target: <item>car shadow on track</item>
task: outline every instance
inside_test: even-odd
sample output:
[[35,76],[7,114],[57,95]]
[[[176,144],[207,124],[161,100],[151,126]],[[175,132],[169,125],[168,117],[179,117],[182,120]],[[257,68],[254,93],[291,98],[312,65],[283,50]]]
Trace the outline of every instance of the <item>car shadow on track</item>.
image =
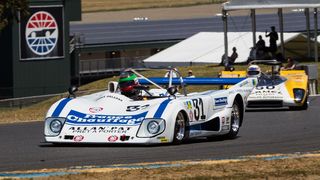
[[258,108],[256,109],[246,109],[246,112],[278,112],[293,111],[288,108],[281,108],[277,109],[273,108]]
[[176,146],[192,144],[205,143],[212,142],[216,142],[234,140],[238,138],[239,137],[237,137],[233,139],[226,139],[225,137],[221,136],[213,136],[215,137],[210,137],[208,138],[204,137],[189,139],[184,142],[180,144],[169,143],[157,144],[113,144],[107,143],[109,144],[89,143],[91,144],[83,143],[54,143],[40,142],[40,144],[38,146],[41,148],[48,148],[75,147],[94,147],[92,148],[101,147],[115,148],[124,147],[138,147],[136,148],[143,147],[153,147],[172,146]]

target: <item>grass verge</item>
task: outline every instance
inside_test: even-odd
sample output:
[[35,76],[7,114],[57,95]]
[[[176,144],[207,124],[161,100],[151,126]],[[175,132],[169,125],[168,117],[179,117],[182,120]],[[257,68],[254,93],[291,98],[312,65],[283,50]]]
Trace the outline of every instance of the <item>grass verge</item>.
[[182,179],[186,180],[191,179],[244,179],[242,180],[251,179],[304,179],[320,179],[320,158],[316,156],[317,157],[310,157],[296,158],[272,160],[266,160],[255,158],[247,160],[233,161],[206,161],[194,163],[191,165],[186,165],[178,167],[162,168],[158,168],[154,169],[150,168],[132,169],[119,169],[101,168],[84,170],[81,174],[60,176],[41,178],[40,179],[60,180],[61,179],[80,179],[78,180],[87,179]]

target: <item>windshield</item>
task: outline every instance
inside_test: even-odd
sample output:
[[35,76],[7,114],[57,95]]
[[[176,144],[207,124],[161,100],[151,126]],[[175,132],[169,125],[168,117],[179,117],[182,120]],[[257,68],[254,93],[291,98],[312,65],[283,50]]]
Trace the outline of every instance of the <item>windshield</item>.
[[281,83],[286,81],[286,78],[279,76],[266,75],[262,75],[258,80],[258,82],[257,86],[273,86],[281,84]]

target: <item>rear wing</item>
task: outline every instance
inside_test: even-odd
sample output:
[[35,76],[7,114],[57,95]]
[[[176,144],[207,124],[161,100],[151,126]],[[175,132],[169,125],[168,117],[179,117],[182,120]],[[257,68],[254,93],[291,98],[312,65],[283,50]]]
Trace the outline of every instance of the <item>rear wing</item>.
[[[242,81],[247,78],[182,78],[184,86],[185,85],[233,85],[238,83]],[[147,78],[150,80],[155,83],[159,85],[168,85],[169,83],[169,78],[159,77],[155,77],[153,78]],[[181,85],[181,79],[179,78],[172,78],[172,85]],[[149,85],[152,84],[148,81],[144,79],[139,79],[139,83],[142,85]]]
[[305,71],[303,70],[281,70],[280,73],[281,76],[296,75],[306,75]]
[[[245,78],[247,74],[246,71],[220,71],[222,72],[218,75],[222,78],[243,78],[243,79]],[[226,84],[220,88],[225,89],[230,89],[228,88],[233,87],[229,84]]]
[[220,71],[222,72],[218,75],[222,78],[242,78],[246,77],[247,74],[246,71]]

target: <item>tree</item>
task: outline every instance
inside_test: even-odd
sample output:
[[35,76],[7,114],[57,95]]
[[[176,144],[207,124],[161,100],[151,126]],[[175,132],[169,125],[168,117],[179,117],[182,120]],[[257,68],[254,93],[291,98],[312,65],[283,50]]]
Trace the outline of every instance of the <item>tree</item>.
[[4,28],[9,24],[15,21],[19,22],[19,11],[21,16],[25,16],[29,14],[28,9],[29,4],[28,0],[0,0],[0,31]]

